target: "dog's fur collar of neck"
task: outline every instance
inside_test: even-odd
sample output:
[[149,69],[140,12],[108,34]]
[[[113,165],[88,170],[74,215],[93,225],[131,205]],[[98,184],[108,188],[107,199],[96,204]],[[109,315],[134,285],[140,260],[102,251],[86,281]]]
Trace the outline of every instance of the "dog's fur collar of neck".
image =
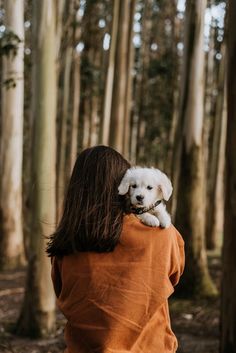
[[138,214],[139,215],[150,211],[160,204],[161,202],[162,204],[162,200],[157,200],[157,201],[148,208],[149,207],[142,207],[138,208],[132,207],[131,208],[132,213]]

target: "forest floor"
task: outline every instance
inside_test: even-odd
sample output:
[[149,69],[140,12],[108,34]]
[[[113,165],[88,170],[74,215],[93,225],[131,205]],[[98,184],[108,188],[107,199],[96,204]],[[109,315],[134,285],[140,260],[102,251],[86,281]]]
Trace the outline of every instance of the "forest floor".
[[[218,353],[219,349],[219,309],[220,303],[219,298],[208,300],[178,300],[173,297],[170,301],[170,305],[172,328],[178,338],[179,344],[178,353]],[[14,324],[18,317],[23,298],[25,278],[25,271],[20,270],[13,272],[0,272],[0,353],[62,353],[64,348],[63,337],[63,328],[65,325],[65,320],[61,314],[57,313],[57,328],[55,336],[47,339],[34,340],[18,337],[10,333],[10,329]],[[212,253],[209,257],[210,270],[213,278],[219,290],[221,273],[220,255]]]

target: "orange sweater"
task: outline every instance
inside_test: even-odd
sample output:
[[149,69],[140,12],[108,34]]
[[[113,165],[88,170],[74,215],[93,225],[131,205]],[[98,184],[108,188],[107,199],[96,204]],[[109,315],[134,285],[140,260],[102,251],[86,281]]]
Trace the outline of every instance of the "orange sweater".
[[61,259],[52,258],[52,278],[59,308],[68,320],[65,330],[65,339],[67,347],[64,353],[86,353],[90,352],[109,353],[175,353],[177,348],[177,340],[171,329],[167,299],[173,292],[173,288],[178,282],[184,266],[184,242],[177,230],[172,226],[166,229],[154,228],[143,225],[133,214],[125,216],[120,241],[113,252],[107,253],[83,252],[73,255],[65,256]]

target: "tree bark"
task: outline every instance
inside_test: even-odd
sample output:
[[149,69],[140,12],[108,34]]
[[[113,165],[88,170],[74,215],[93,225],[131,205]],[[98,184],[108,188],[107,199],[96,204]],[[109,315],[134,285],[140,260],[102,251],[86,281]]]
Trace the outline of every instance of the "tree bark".
[[58,146],[58,152],[57,150],[58,155],[57,159],[58,163],[57,170],[57,179],[56,177],[57,185],[57,220],[60,218],[65,189],[66,177],[69,173],[66,169],[66,162],[67,142],[68,144],[67,137],[67,133],[69,114],[69,101],[70,93],[71,73],[72,59],[73,53],[73,49],[69,44],[65,49],[65,57],[63,71],[63,76],[62,99],[62,109],[61,113],[59,117],[60,130],[60,134],[59,139],[60,143]]
[[177,54],[177,44],[180,40],[179,20],[177,17],[177,0],[175,0],[169,4],[170,8],[169,15],[172,20],[171,29],[172,27],[171,34],[172,43],[171,47],[172,69],[172,73],[171,77],[172,81],[171,83],[172,89],[171,100],[170,98],[169,103],[172,107],[172,111],[171,122],[169,132],[167,150],[165,159],[164,164],[164,169],[167,175],[171,175],[171,167],[173,159],[174,140],[176,132],[177,126],[178,117],[179,101],[179,88],[178,90],[179,82],[179,71],[180,61]]
[[98,19],[101,14],[102,7],[100,2],[95,2],[90,0],[86,2],[85,10],[83,18],[82,39],[84,43],[84,49],[81,58],[81,79],[82,77],[81,86],[81,93],[82,91],[81,102],[82,132],[82,148],[86,148],[98,143],[99,137],[99,130],[100,118],[99,114],[101,97],[101,84],[102,76],[101,72],[102,62],[102,54],[101,47],[104,34],[98,25]]
[[128,0],[126,1],[121,1],[120,5],[119,18],[115,63],[115,74],[113,82],[112,104],[111,111],[111,118],[110,129],[109,144],[120,152],[124,154],[124,140],[125,118],[128,119],[126,112],[127,103],[126,102],[127,98],[126,96],[129,79],[128,75],[131,75],[131,70],[127,71],[127,67],[132,67],[128,62],[130,47],[130,43],[129,36],[132,35],[132,31],[129,31],[130,26],[133,26],[130,23],[131,20],[133,24],[133,18],[131,15],[132,9],[135,3],[132,4],[132,0]]
[[104,103],[103,119],[102,126],[102,135],[101,140],[104,145],[108,145],[109,141],[110,122],[111,118],[112,95],[112,90],[114,82],[115,62],[115,57],[117,42],[118,26],[119,12],[120,4],[120,0],[114,0],[113,7],[112,30],[111,35],[111,39],[109,53],[109,60],[107,74],[106,79],[106,83]]
[[211,296],[216,294],[216,290],[209,276],[205,246],[205,206],[206,190],[204,174],[203,137],[204,80],[204,57],[203,42],[204,20],[204,13],[206,6],[206,0],[200,0],[196,1],[188,0],[186,4],[186,21],[185,34],[186,38],[183,80],[182,101],[182,106],[180,122],[183,122],[183,132],[180,155],[180,168],[177,198],[176,221],[177,227],[184,236],[186,247],[186,268],[179,289],[179,294],[186,296]]
[[140,49],[139,60],[140,71],[137,76],[135,89],[136,89],[135,95],[136,99],[135,105],[137,106],[136,110],[137,116],[137,129],[136,158],[138,162],[143,161],[145,157],[145,133],[146,131],[145,112],[147,109],[149,98],[147,94],[148,88],[148,70],[150,63],[150,40],[152,28],[152,22],[151,18],[153,9],[152,8],[153,4],[151,0],[147,0],[145,3],[142,16],[141,39],[142,44]]
[[56,0],[34,0],[33,22],[34,26],[33,35],[34,50],[33,65],[33,139],[32,162],[32,187],[31,191],[32,201],[32,217],[30,251],[30,255],[25,296],[23,305],[17,327],[17,332],[32,337],[46,336],[54,330],[55,318],[54,312],[55,308],[55,298],[50,273],[50,261],[45,252],[46,239],[54,230],[56,219],[56,206],[55,202],[56,194],[56,104],[56,44],[57,40],[56,33]]
[[0,199],[0,268],[10,269],[18,266],[24,263],[23,229],[22,222],[22,172],[23,150],[23,128],[24,72],[24,0],[7,0],[4,2],[5,14],[5,23],[6,29],[13,32],[20,40],[16,49],[16,54],[12,49],[9,55],[3,55],[2,80],[2,115],[1,138],[1,149],[0,154],[1,158]]
[[71,118],[71,144],[70,149],[69,164],[69,168],[71,174],[77,156],[78,146],[78,137],[79,121],[79,117],[80,95],[80,55],[78,54],[74,51],[73,56],[73,79],[72,77],[73,85],[73,102]]
[[236,245],[236,239],[235,235],[236,223],[236,164],[235,160],[236,142],[236,76],[235,72],[236,52],[236,3],[234,0],[230,0],[228,8],[228,34],[227,38],[228,52],[228,81],[227,85],[228,109],[227,134],[226,151],[226,166],[225,164],[226,176],[225,203],[224,243],[223,246],[223,263],[222,286],[221,319],[221,344],[220,353],[236,353],[236,265],[235,257]]
[[222,56],[219,73],[218,84],[218,98],[216,103],[215,116],[213,127],[212,150],[210,154],[211,158],[207,164],[209,166],[208,185],[208,193],[206,214],[208,221],[206,224],[206,241],[208,249],[215,249],[219,244],[220,233],[223,234],[223,214],[222,209],[224,206],[224,195],[220,186],[220,179],[222,183],[222,162],[224,165],[224,153],[220,152],[225,150],[225,140],[226,128],[225,117],[226,113],[225,98],[226,93],[225,84],[225,44],[223,44],[222,52]]
[[124,120],[123,143],[123,153],[126,159],[130,159],[131,149],[131,145],[130,141],[131,137],[131,116],[132,112],[133,94],[133,80],[132,69],[134,62],[134,54],[133,33],[133,19],[134,17],[136,0],[131,0],[130,5],[129,24],[128,37],[128,41],[127,64],[127,75],[126,94],[125,107],[124,116]]

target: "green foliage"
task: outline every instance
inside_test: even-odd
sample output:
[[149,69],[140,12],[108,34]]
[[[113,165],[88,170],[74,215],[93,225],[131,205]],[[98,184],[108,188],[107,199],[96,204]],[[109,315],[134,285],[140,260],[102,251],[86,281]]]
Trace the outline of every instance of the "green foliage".
[[6,31],[0,32],[0,56],[10,56],[11,54],[14,56],[16,56],[18,48],[19,45],[22,41],[17,34],[16,35],[13,31],[6,29],[4,30]]

